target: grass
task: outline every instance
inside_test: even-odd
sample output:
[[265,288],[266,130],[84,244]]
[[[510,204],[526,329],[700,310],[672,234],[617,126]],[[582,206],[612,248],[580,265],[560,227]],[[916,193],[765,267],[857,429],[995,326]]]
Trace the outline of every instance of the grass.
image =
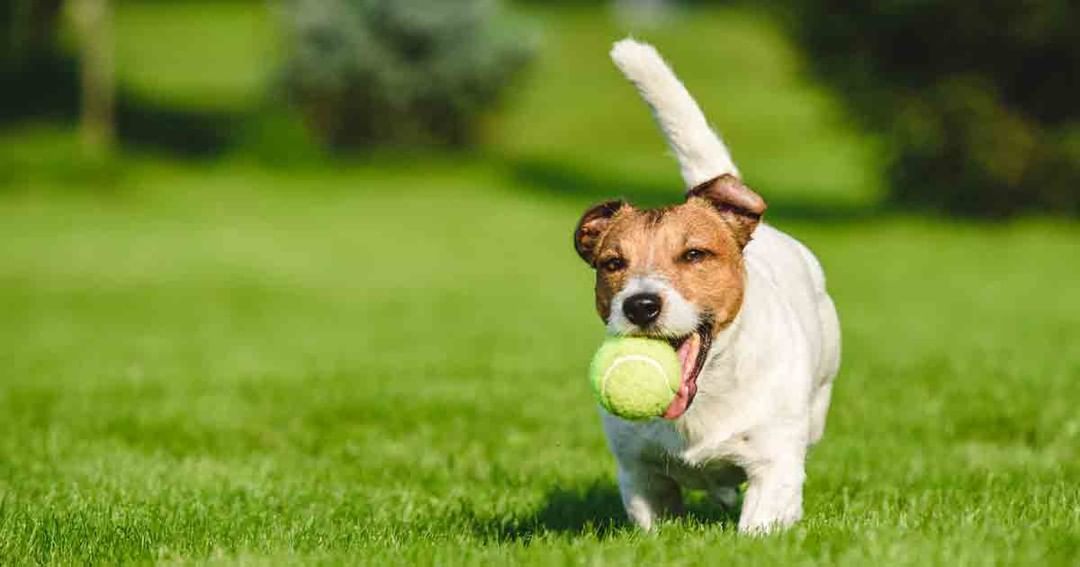
[[662,187],[667,194],[672,180],[672,161],[652,119],[639,98],[606,56],[613,40],[629,35],[655,43],[678,71],[713,123],[719,125],[728,144],[736,150],[740,165],[753,185],[767,189],[774,200],[825,202],[845,206],[870,204],[881,198],[875,140],[848,127],[837,104],[802,74],[804,65],[792,47],[770,20],[754,12],[723,10],[689,12],[665,25],[644,28],[597,17],[594,9],[539,11],[542,43],[533,79],[524,85],[503,120],[496,122],[490,141],[503,152],[538,163]]
[[[76,150],[65,130],[26,129],[0,134],[0,458],[0,564],[158,562],[170,563],[568,564],[1075,564],[1080,556],[1080,417],[1080,348],[1072,335],[1080,322],[1079,226],[1045,218],[986,225],[892,215],[873,208],[873,156],[860,136],[844,127],[828,100],[798,75],[798,61],[764,19],[743,12],[719,11],[688,19],[687,26],[727,23],[747,37],[710,43],[667,29],[653,30],[728,134],[746,173],[775,205],[774,223],[809,243],[824,262],[843,321],[846,352],[826,439],[810,456],[805,522],[785,533],[759,539],[739,537],[725,517],[695,496],[691,516],[645,536],[626,526],[583,368],[602,331],[591,309],[590,275],[569,247],[570,230],[587,201],[609,189],[656,200],[677,180],[645,113],[605,65],[603,45],[616,27],[597,14],[544,12],[549,47],[531,83],[560,107],[528,89],[519,92],[475,155],[380,156],[301,170],[268,169],[239,159],[197,164],[135,154],[104,170],[71,167]],[[698,46],[734,57],[748,42],[761,50],[741,85],[775,85],[761,104],[724,111],[725,82],[710,83],[691,53]],[[792,171],[813,168],[803,188]],[[841,187],[823,198],[819,186]]]
[[273,39],[276,35],[275,23],[265,3],[235,1],[213,2],[205,0],[177,2],[147,2],[120,0],[115,10],[116,64],[121,84],[131,94],[153,100],[160,104],[209,111],[245,111],[264,97],[272,77],[273,66],[265,63],[276,58]]

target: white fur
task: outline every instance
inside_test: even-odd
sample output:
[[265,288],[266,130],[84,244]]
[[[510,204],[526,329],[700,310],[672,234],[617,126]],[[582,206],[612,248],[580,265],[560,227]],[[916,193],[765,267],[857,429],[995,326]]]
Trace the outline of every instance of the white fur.
[[[840,356],[840,329],[836,311],[826,291],[824,273],[812,253],[795,239],[762,223],[745,249],[746,283],[743,305],[732,323],[715,337],[698,380],[698,393],[686,413],[676,420],[625,421],[601,410],[609,444],[617,460],[620,489],[628,515],[639,525],[650,530],[659,515],[681,511],[680,487],[706,489],[721,505],[732,506],[739,482],[749,481],[738,525],[743,533],[758,533],[790,525],[801,518],[805,459],[808,447],[821,438]],[[692,186],[735,170],[725,147],[707,126],[696,104],[652,47],[625,39],[614,47],[611,55],[651,105],[680,160],[687,185]],[[660,279],[634,279],[614,299],[608,332],[635,332],[621,313],[621,299],[640,291],[662,291],[666,300],[660,318],[667,326],[688,332],[697,326],[701,311]]]
[[652,109],[670,147],[677,157],[687,189],[693,188],[720,175],[727,173],[738,176],[738,171],[720,137],[710,128],[702,111],[684,86],[652,46],[632,39],[625,39],[614,44],[610,54],[616,65],[633,84]]
[[821,268],[808,250],[792,238],[767,225],[760,225],[745,252],[747,279],[743,306],[733,322],[715,338],[697,383],[698,393],[686,413],[677,420],[625,421],[603,411],[604,426],[619,467],[620,489],[629,515],[639,525],[649,530],[660,513],[679,511],[679,486],[708,490],[721,504],[730,505],[734,488],[746,477],[750,480],[738,527],[742,532],[760,532],[792,524],[800,518],[806,449],[822,436],[834,376],[839,366],[840,343],[839,324],[832,302],[826,292]]

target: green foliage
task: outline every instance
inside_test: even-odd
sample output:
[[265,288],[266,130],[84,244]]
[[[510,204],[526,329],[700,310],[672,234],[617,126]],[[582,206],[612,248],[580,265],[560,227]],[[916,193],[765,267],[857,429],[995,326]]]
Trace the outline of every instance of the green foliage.
[[488,0],[460,0],[441,2],[418,0],[291,0],[286,6],[290,43],[284,81],[291,97],[304,111],[312,127],[332,146],[404,142],[433,142],[459,144],[469,141],[481,113],[495,102],[531,56],[530,43],[514,25],[508,25],[495,3]]
[[0,90],[0,123],[22,120],[32,116],[72,116],[77,104],[77,76],[74,62],[62,50],[59,42],[62,1],[58,0],[0,0]]
[[898,202],[966,214],[996,216],[1028,211],[1080,212],[1080,161],[1076,140],[1080,134],[1080,84],[1073,78],[1080,65],[1080,44],[1075,37],[1076,22],[1080,20],[1080,4],[1066,0],[1035,2],[960,2],[941,0],[910,2],[862,2],[851,0],[790,0],[790,21],[809,52],[808,59],[849,101],[870,127],[884,131],[891,151],[890,178],[893,196]]
[[34,58],[41,53],[51,53],[57,50],[56,38],[62,0],[6,0],[0,3],[0,64],[7,65]]

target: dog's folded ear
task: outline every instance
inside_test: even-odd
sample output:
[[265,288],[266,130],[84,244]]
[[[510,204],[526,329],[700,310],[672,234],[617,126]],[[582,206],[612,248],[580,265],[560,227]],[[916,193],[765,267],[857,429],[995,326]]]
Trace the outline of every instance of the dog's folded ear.
[[738,178],[732,175],[726,174],[713,179],[690,190],[687,194],[687,199],[700,198],[708,202],[721,214],[732,229],[737,241],[741,247],[749,243],[751,236],[767,207],[762,197],[748,187]]
[[579,256],[590,266],[594,265],[596,248],[612,220],[619,210],[628,205],[624,200],[611,200],[594,206],[587,210],[583,215],[577,225],[574,236],[574,245]]

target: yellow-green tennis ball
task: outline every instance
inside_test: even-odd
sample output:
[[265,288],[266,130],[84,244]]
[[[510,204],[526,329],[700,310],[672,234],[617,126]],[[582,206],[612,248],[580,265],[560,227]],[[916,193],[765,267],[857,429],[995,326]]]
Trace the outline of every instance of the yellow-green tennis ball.
[[681,364],[675,350],[665,341],[638,337],[613,338],[606,339],[594,356],[590,369],[590,380],[600,404],[610,412],[625,419],[639,420],[662,416],[675,396],[681,383]]

